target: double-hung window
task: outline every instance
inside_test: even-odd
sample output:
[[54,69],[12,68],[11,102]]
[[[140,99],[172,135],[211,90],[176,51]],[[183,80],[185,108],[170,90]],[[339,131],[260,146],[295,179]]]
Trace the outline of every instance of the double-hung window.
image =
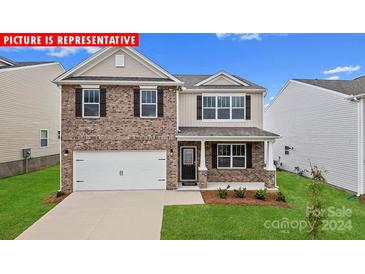
[[245,95],[203,95],[202,110],[203,108],[203,120],[223,120],[228,121],[241,120],[245,120]]
[[140,102],[141,110],[141,117],[157,117],[157,90],[141,90]]
[[83,117],[100,117],[100,90],[98,89],[83,89]]
[[40,144],[41,148],[46,147],[48,147],[48,130],[46,129],[41,129],[40,132]]
[[233,169],[246,168],[246,145],[244,144],[218,144],[217,147],[217,167],[220,168],[229,168]]

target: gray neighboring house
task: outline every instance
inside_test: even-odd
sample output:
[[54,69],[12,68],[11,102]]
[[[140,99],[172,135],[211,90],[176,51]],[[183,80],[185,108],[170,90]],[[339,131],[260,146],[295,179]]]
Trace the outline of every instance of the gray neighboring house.
[[297,79],[289,80],[282,90],[265,110],[264,115],[264,128],[279,133],[281,137],[274,145],[274,159],[280,160],[283,169],[291,171],[296,167],[309,170],[309,161],[328,171],[325,175],[329,183],[358,194],[364,194],[365,190],[364,167],[364,121],[365,75],[351,80],[333,80]]
[[275,169],[272,156],[272,144],[280,136],[263,130],[263,100],[266,93],[265,88],[234,75],[221,71],[212,75],[173,75],[168,72],[132,48],[104,48],[57,78],[55,82],[62,87],[62,180],[61,189],[66,192],[90,190],[183,189],[215,188],[229,184],[233,187],[244,186],[250,188],[275,188]]
[[0,56],[0,178],[12,176],[35,170],[59,163],[60,134],[60,89],[51,81],[64,71],[62,65],[56,62],[16,62]]

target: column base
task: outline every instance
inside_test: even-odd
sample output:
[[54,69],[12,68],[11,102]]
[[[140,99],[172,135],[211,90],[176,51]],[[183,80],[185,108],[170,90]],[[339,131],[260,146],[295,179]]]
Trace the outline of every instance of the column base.
[[207,178],[207,171],[206,169],[204,170],[199,170],[198,173],[198,184],[199,188],[203,188],[201,189],[207,188],[207,183],[208,185]]

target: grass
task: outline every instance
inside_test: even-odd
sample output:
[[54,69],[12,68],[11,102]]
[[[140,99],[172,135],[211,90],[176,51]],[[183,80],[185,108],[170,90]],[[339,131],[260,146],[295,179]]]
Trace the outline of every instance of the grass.
[[[294,174],[286,172],[278,172],[277,177],[277,181],[280,189],[285,195],[292,208],[286,208],[267,206],[201,205],[169,206],[165,206],[161,234],[161,239],[307,239],[306,229],[300,230],[295,225],[298,221],[305,220],[305,212],[307,203],[306,190],[309,180]],[[359,203],[358,199],[349,199],[351,194],[327,185],[323,185],[323,194],[326,207],[334,209],[338,212],[343,208],[351,210],[351,217],[337,216],[328,217],[329,228],[321,234],[321,239],[365,239],[365,205]],[[289,224],[288,228],[282,227],[278,227],[278,224]],[[265,221],[270,225],[265,226]]]
[[53,207],[53,204],[43,204],[42,201],[50,194],[58,190],[59,188],[59,165],[55,166],[38,171],[26,174],[3,179],[0,179],[0,239],[14,239]]

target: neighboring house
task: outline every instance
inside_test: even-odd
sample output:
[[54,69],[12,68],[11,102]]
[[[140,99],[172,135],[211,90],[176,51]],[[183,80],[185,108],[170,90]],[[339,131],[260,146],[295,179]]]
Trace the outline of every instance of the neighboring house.
[[0,56],[0,174],[0,178],[17,175],[25,172],[39,169],[59,162],[60,136],[60,90],[52,81],[55,77],[64,72],[63,68],[59,63],[51,62],[15,62]]
[[365,76],[350,80],[306,80],[298,79],[290,80],[272,102],[265,110],[264,117],[264,128],[278,133],[282,137],[274,144],[274,153],[276,161],[280,158],[283,169],[293,171],[295,167],[310,170],[309,162],[326,171],[325,176],[330,184],[361,194],[364,193],[364,111]]
[[132,48],[105,48],[57,78],[54,82],[62,86],[62,190],[67,192],[83,190],[160,189],[171,189],[182,188],[187,185],[197,185],[204,188],[225,183],[255,187],[275,188],[275,168],[273,164],[272,144],[278,135],[262,130],[264,88],[239,77],[223,72],[212,75],[172,75]]

